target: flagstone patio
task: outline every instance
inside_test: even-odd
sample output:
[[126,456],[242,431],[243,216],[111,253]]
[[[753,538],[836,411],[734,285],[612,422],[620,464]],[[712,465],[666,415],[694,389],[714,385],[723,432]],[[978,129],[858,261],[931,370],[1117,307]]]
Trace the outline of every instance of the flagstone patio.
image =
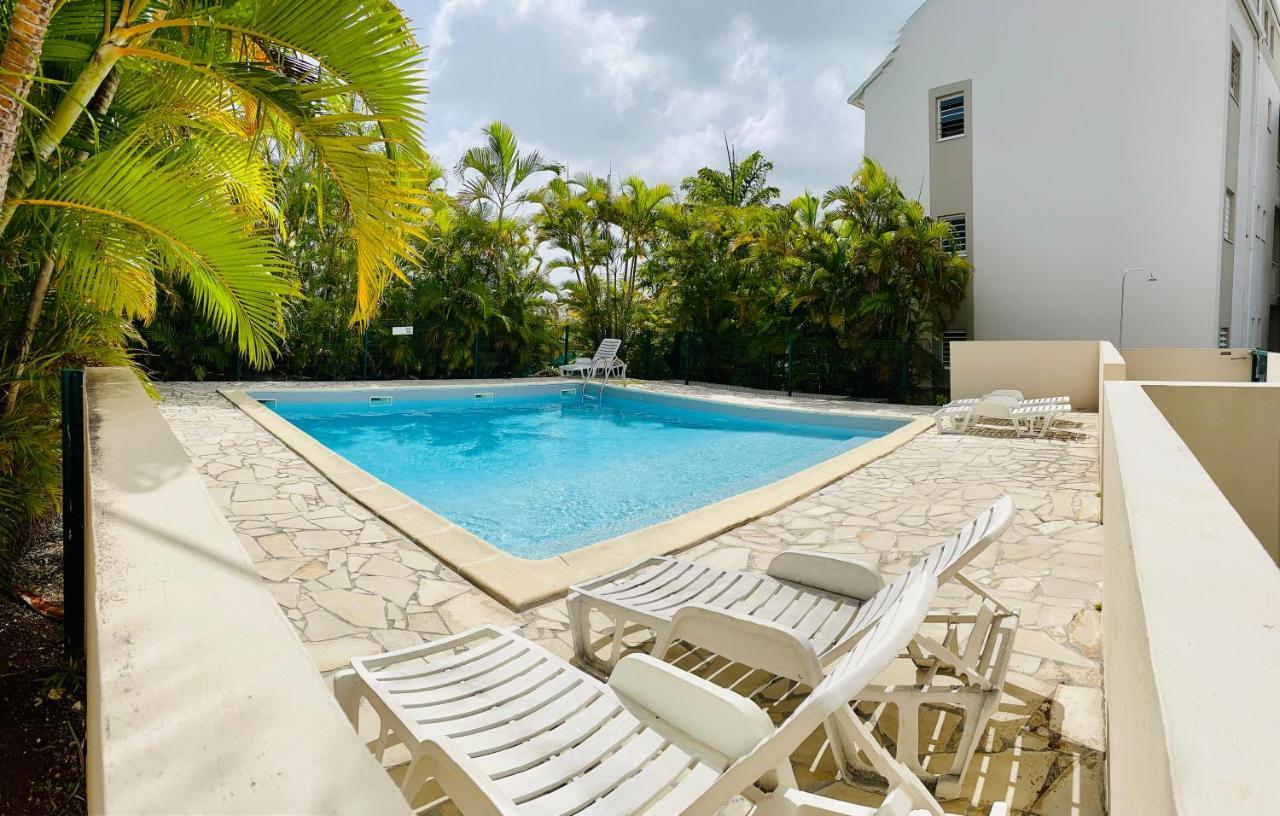
[[[966,573],[1022,614],[1005,704],[994,720],[964,787],[974,814],[987,812],[982,803],[1009,801],[1015,814],[1103,814],[1102,765],[1101,616],[1102,540],[1099,520],[1096,414],[1071,414],[1070,432],[1047,439],[1018,439],[1000,431],[960,437],[926,433],[898,450],[785,509],[687,550],[683,556],[731,568],[763,570],[775,554],[790,546],[859,554],[876,559],[886,573],[897,573],[1004,492],[1012,495],[1020,511],[1013,528]],[[520,626],[526,635],[566,656],[571,652],[563,599],[517,614],[487,596],[334,487],[313,468],[216,392],[224,383],[159,383],[162,412],[208,483],[208,488],[322,672],[344,665],[351,656],[400,648],[484,623]],[[926,413],[924,408],[721,392],[698,387],[651,383],[641,387],[747,402],[865,413]],[[798,756],[797,773],[808,788],[860,801],[866,793],[835,782],[826,764]],[[950,585],[940,592],[939,606],[964,607],[968,595]]]

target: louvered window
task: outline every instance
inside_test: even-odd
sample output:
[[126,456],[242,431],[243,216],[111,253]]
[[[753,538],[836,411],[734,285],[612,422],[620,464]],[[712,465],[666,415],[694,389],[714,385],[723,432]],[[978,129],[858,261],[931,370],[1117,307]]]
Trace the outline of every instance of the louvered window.
[[967,330],[950,330],[943,332],[942,343],[942,360],[944,370],[950,370],[951,364],[951,342],[967,341]]
[[1233,99],[1239,100],[1241,84],[1241,54],[1237,46],[1233,44],[1231,46],[1230,66],[1229,85],[1229,92]]
[[958,137],[965,134],[966,113],[964,93],[959,93],[937,98],[937,138],[940,140]]
[[940,216],[938,220],[949,224],[951,228],[951,234],[944,244],[947,249],[961,255],[967,254],[967,221],[965,213]]

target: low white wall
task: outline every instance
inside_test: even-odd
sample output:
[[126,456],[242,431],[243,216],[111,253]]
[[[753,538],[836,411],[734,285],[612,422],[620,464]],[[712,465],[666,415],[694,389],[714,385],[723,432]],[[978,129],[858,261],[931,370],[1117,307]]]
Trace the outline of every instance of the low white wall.
[[1275,705],[1276,678],[1280,678],[1280,574],[1259,542],[1149,396],[1141,382],[1108,382],[1104,387],[1105,556],[1103,609],[1109,812],[1126,816],[1226,814],[1252,816],[1276,813],[1276,772],[1280,765],[1280,706]]
[[1267,352],[1267,382],[1274,383],[1280,382],[1280,354],[1272,352]]
[[157,814],[190,813],[253,814],[410,813],[408,805],[350,727],[303,647],[234,534],[209,497],[202,480],[137,380],[126,370],[102,368],[85,372],[86,419],[89,430],[86,521],[87,795],[91,814]]
[[1098,409],[1099,381],[1099,341],[966,341],[952,343],[950,347],[951,395],[953,399],[976,397],[997,389],[1018,389],[1028,398],[1068,395],[1075,410],[1093,411]]
[[[1099,491],[1104,490],[1105,475],[1101,464],[1105,457],[1106,440],[1102,430],[1105,424],[1106,402],[1101,398],[1107,382],[1127,380],[1127,367],[1125,359],[1111,342],[1102,340],[1099,344],[1098,361],[1098,392],[1100,396],[1098,407],[1098,426],[1099,430],[1097,441],[1099,448],[1098,456],[1099,464],[1098,469]],[[1105,508],[1100,508],[1099,522],[1105,520]]]
[[1160,384],[1150,383],[1145,391],[1275,562],[1280,563],[1280,386],[1246,383],[1219,385],[1210,383]]
[[1250,382],[1252,377],[1252,349],[1182,348],[1125,348],[1120,351],[1126,363],[1128,380],[1138,381],[1197,382]]

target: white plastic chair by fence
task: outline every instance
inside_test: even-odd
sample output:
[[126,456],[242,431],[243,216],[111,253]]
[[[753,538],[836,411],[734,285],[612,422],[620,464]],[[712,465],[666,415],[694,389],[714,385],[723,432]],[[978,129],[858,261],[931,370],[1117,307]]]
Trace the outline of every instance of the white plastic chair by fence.
[[625,363],[617,359],[622,340],[615,338],[605,338],[599,345],[594,355],[590,358],[578,358],[572,363],[559,367],[562,375],[571,376],[576,374],[585,377],[593,377],[613,373],[621,369],[621,376],[625,377]]
[[[401,787],[410,800],[424,782],[432,777],[465,816],[531,814],[596,816],[653,813],[710,816],[741,792],[769,814],[829,813],[850,816],[891,816],[910,813],[943,814],[923,784],[881,748],[847,705],[906,647],[924,620],[938,585],[932,575],[921,571],[903,582],[893,601],[862,617],[859,641],[782,724],[776,727],[763,711],[735,694],[646,655],[632,655],[620,662],[606,685],[517,634],[485,626],[429,644],[352,661],[352,668],[335,677],[335,692],[353,724],[357,722],[360,700],[367,700],[379,718],[378,757],[393,740],[406,745],[412,758]],[[858,807],[798,793],[788,757],[816,729],[837,718],[892,787],[885,804],[877,808]]]
[[[693,643],[725,658],[813,687],[821,672],[856,643],[859,619],[892,599],[896,584],[886,586],[877,569],[850,557],[792,549],[775,557],[766,575],[728,570],[667,557],[651,558],[620,571],[571,588],[568,602],[576,661],[603,676],[631,646],[625,640],[638,632],[654,632],[653,656],[663,657],[677,640]],[[944,695],[964,716],[960,742],[964,749],[940,775],[925,772],[914,741],[897,740],[900,759],[927,780],[940,776],[944,790],[956,787],[989,719],[998,705],[1018,616],[960,572],[1009,528],[1017,511],[1011,498],[1005,496],[961,528],[956,534],[924,555],[908,574],[927,573],[943,583],[954,580],[972,591],[979,600],[974,613],[935,618],[947,630],[939,637],[917,636],[907,653],[920,669],[916,685],[874,690],[876,701],[893,694],[892,704],[918,714],[920,703],[934,705]],[[592,614],[604,617],[612,626],[603,661],[591,639]],[[833,730],[832,741],[838,759],[850,765],[854,757],[848,739]],[[765,636],[784,643],[782,656],[774,660],[760,639]],[[899,734],[914,733],[918,724],[899,717]],[[960,686],[947,685],[946,678],[958,678]]]

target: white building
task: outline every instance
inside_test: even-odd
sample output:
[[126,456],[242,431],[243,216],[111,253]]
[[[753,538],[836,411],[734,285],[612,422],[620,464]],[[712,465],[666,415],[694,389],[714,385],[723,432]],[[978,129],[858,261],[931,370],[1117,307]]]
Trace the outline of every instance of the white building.
[[1277,11],[1272,0],[1078,0],[1050,3],[1021,0],[927,0],[905,25],[896,48],[848,101],[866,111],[866,152],[897,176],[905,193],[919,196],[931,215],[950,218],[963,235],[974,270],[971,298],[954,326],[974,339],[1119,339],[1122,271],[1148,267],[1159,280],[1137,271],[1126,279],[1124,346],[1279,346],[1280,319],[1272,320],[1278,289],[1272,247],[1280,237],[1276,216],[1280,171]]

